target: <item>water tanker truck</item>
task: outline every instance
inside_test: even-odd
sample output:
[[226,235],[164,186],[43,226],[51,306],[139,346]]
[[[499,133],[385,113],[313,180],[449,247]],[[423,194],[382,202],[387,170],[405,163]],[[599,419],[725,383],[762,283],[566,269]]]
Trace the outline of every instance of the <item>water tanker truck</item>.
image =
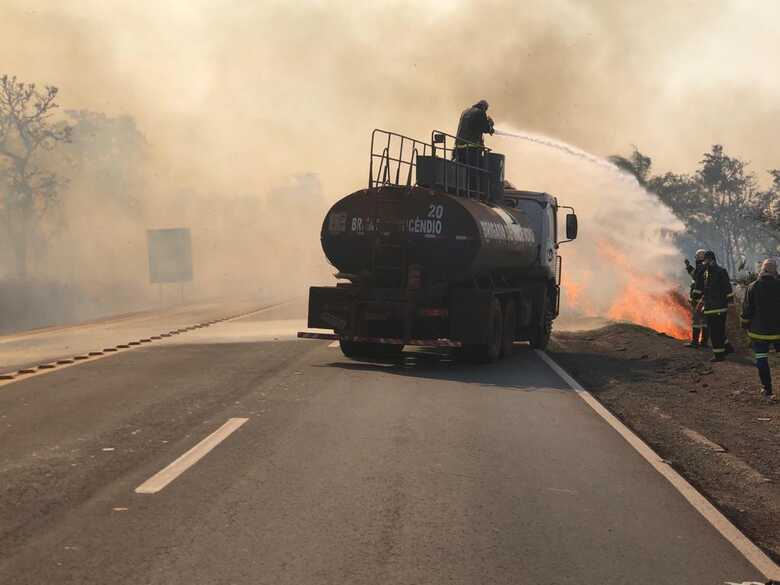
[[559,245],[577,238],[577,218],[571,207],[565,217],[565,238],[559,240],[559,205],[555,197],[547,193],[513,189],[504,179],[504,156],[477,144],[458,144],[453,136],[434,130],[428,143],[383,130],[372,131],[368,186],[341,199],[328,211],[321,229],[321,244],[326,257],[336,269],[337,285],[309,288],[308,328],[334,331],[330,333],[300,332],[302,338],[337,339],[345,356],[359,358],[389,357],[400,353],[405,345],[454,348],[461,359],[491,363],[511,353],[514,341],[527,341],[535,348],[546,347],[554,320],[559,313],[562,260],[558,253]]

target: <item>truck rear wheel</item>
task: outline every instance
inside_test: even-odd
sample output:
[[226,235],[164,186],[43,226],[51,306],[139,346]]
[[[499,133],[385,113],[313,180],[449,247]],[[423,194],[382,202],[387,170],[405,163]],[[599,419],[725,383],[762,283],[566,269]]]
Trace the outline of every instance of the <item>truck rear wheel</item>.
[[537,323],[532,330],[529,341],[532,348],[544,350],[547,346],[550,339],[552,328],[553,317],[552,313],[545,311]]
[[379,353],[378,357],[383,358],[394,358],[400,356],[402,352],[404,346],[399,344],[377,344],[379,347],[378,351]]
[[383,344],[377,343],[351,341],[342,339],[339,343],[342,352],[346,357],[353,358],[391,358],[400,355],[403,347],[402,345]]
[[503,357],[511,356],[513,349],[513,344],[515,339],[516,329],[516,310],[514,300],[510,298],[504,305],[503,318],[503,331],[501,353]]
[[503,341],[503,315],[500,301],[494,297],[491,303],[489,317],[486,324],[487,328],[486,335],[487,343],[475,345],[468,345],[461,348],[458,353],[459,358],[465,361],[480,363],[495,363],[501,356]]

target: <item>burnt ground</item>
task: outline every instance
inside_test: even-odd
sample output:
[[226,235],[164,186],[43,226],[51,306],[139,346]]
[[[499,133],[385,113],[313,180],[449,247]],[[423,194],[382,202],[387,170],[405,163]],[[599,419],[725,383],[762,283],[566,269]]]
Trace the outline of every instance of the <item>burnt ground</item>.
[[[760,382],[743,334],[732,330],[730,336],[739,351],[725,362],[709,364],[710,350],[682,348],[682,342],[646,328],[628,324],[613,324],[592,331],[555,333],[549,349],[549,354],[601,402],[692,483],[748,536],[775,560],[780,560],[780,402],[768,403],[759,394]],[[770,357],[776,384],[780,388],[780,356],[773,353]]]

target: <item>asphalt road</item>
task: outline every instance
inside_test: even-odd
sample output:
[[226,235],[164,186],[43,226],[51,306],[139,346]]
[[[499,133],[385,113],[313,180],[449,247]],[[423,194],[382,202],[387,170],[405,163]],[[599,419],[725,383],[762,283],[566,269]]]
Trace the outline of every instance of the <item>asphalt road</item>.
[[[493,367],[461,366],[438,354],[410,353],[396,365],[349,361],[327,342],[293,340],[303,307],[288,305],[0,387],[0,583],[7,584],[412,584],[709,584],[760,580],[756,570],[531,351],[519,345],[513,358]],[[233,417],[248,420],[158,493],[136,493],[135,489]]]

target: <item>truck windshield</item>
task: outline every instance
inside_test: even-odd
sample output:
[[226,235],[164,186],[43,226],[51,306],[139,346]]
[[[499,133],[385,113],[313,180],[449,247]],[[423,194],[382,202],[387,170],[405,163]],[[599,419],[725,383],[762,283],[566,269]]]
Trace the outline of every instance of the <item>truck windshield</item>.
[[519,199],[515,199],[517,208],[525,212],[531,224],[532,229],[538,234],[544,233],[542,231],[544,216],[544,208],[541,203],[535,200],[518,198]]

